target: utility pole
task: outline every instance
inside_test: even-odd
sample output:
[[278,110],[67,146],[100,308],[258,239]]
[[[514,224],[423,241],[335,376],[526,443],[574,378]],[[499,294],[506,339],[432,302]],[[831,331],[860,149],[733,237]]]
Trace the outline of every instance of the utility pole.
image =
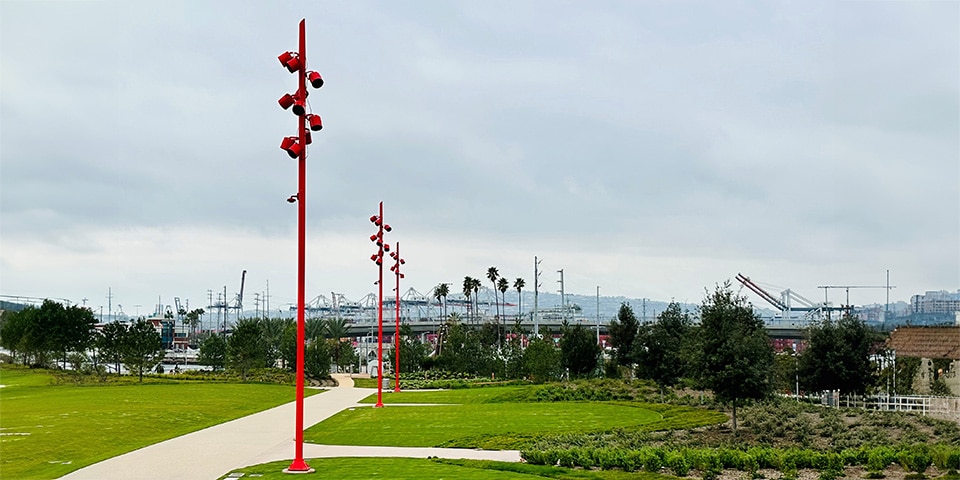
[[597,338],[597,344],[600,345],[600,287],[599,284],[596,288],[597,293],[596,296],[596,310],[597,314],[596,318]]
[[539,265],[542,260],[535,256],[535,264],[534,287],[534,309],[533,313],[534,321],[534,336],[539,336],[540,327],[539,329],[538,303],[538,295],[539,287],[543,285],[540,282],[540,276]]
[[562,322],[566,322],[566,305],[564,287],[564,273],[563,268],[557,271],[560,275],[558,282],[560,286],[561,304],[561,318]]

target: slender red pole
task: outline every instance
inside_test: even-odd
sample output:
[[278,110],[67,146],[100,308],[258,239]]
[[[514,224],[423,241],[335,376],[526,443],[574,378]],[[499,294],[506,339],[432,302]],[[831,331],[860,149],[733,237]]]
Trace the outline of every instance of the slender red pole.
[[399,334],[400,326],[400,280],[401,274],[400,270],[401,260],[399,242],[396,242],[395,248],[396,260],[395,266],[396,284],[396,323],[394,339],[395,357],[396,357],[394,370],[395,376],[395,385],[394,392],[401,392],[399,379],[400,375],[400,338]]
[[376,407],[383,407],[382,396],[382,383],[383,374],[382,367],[383,363],[382,359],[383,345],[383,312],[382,308],[383,302],[383,265],[382,259],[384,239],[383,238],[383,229],[384,225],[383,214],[383,202],[379,202],[379,216],[380,220],[379,231],[381,243],[380,250],[381,261],[379,265],[379,276],[378,285],[379,289],[378,302],[378,377],[377,383],[378,387]]
[[[299,130],[299,144],[302,148],[299,155],[298,162],[298,264],[297,332],[297,368],[296,391],[295,459],[285,471],[292,473],[308,473],[314,471],[303,459],[303,440],[304,420],[303,416],[304,400],[305,321],[305,247],[306,167],[306,115],[298,115]],[[298,74],[298,86],[297,97],[304,100],[306,96],[306,71],[305,18],[299,23],[299,54],[301,65]]]

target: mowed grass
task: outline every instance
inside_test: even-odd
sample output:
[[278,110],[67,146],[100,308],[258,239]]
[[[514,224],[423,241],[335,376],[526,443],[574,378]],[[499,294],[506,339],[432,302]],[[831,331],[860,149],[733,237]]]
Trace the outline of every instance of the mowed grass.
[[46,479],[55,478],[88,465],[155,443],[293,401],[296,387],[286,385],[175,382],[92,386],[51,385],[52,376],[45,372],[4,366],[0,372],[0,412],[0,478],[23,479]]
[[[320,444],[425,447],[451,447],[497,449],[521,449],[527,447],[538,437],[544,435],[605,431],[613,429],[670,429],[679,425],[705,425],[727,420],[723,414],[691,408],[619,402],[511,402],[524,387],[509,386],[438,391],[413,391],[383,394],[384,408],[359,407],[344,411],[306,430],[305,441]],[[376,401],[376,394],[363,400],[368,404]],[[424,406],[408,404],[434,404]]]
[[[306,460],[309,466],[318,472],[304,478],[315,476],[343,480],[364,480],[374,478],[385,478],[403,480],[455,479],[460,480],[533,480],[546,478],[559,479],[638,480],[663,480],[675,478],[667,476],[643,472],[593,471],[524,464],[486,461],[399,458],[324,458]],[[290,461],[263,464],[236,470],[220,479],[235,478],[237,473],[243,473],[245,478],[255,476],[261,480],[274,480],[289,479],[291,475],[282,473],[282,469],[289,467]]]

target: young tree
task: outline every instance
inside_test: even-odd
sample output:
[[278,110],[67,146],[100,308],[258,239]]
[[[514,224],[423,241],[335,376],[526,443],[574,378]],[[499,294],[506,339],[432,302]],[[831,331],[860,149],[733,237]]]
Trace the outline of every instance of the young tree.
[[560,356],[560,352],[556,347],[552,339],[548,336],[533,339],[524,352],[523,357],[523,372],[530,380],[539,383],[555,380],[559,377],[561,371]]
[[632,356],[636,363],[636,377],[654,380],[661,388],[675,386],[686,371],[685,353],[690,342],[692,331],[692,321],[688,312],[682,312],[679,303],[671,302],[666,309],[659,314],[656,322],[648,327],[641,328],[635,340]]
[[241,319],[236,323],[232,333],[227,341],[227,365],[240,372],[242,380],[246,381],[249,369],[264,367],[266,363],[266,350],[262,341],[260,325],[258,319]]
[[733,412],[733,429],[737,428],[737,406],[745,400],[767,398],[772,392],[772,382],[774,354],[762,321],[753,311],[746,298],[735,294],[732,290],[729,282],[725,282],[722,286],[718,285],[713,293],[705,298],[700,309],[701,325],[699,332],[699,347],[694,366],[696,377],[701,385],[711,390],[719,402],[732,404]]
[[222,335],[213,334],[208,336],[201,342],[198,362],[202,365],[210,366],[215,371],[221,370],[225,367],[227,344]]
[[123,364],[131,373],[136,372],[141,383],[144,372],[148,372],[161,362],[164,356],[164,352],[160,333],[156,331],[153,324],[141,319],[129,327],[123,336],[122,359]]
[[113,363],[115,367],[115,372],[120,375],[120,364],[122,361],[125,335],[127,331],[127,325],[123,323],[114,321],[106,324],[102,330],[102,334],[98,339],[99,344],[98,346],[104,361]]
[[315,339],[306,345],[304,351],[304,374],[315,379],[324,379],[329,377],[331,356],[328,342],[321,339]]
[[799,358],[799,369],[800,383],[810,391],[837,390],[853,393],[862,394],[875,383],[875,369],[869,360],[875,345],[879,340],[879,336],[856,317],[845,315],[837,321],[825,320],[814,325],[808,331],[809,340],[806,348]]
[[[412,372],[421,371],[427,358],[429,345],[423,343],[413,334],[411,326],[407,324],[401,325],[399,340],[400,354],[403,372]],[[389,358],[396,358],[396,354],[395,350],[391,349]]]
[[628,366],[634,362],[631,356],[634,342],[638,331],[639,325],[631,306],[626,303],[622,303],[620,307],[616,318],[612,320],[608,327],[610,342],[616,353],[615,357],[618,364],[624,366]]
[[562,330],[562,336],[559,343],[562,366],[572,375],[576,377],[587,376],[596,369],[601,350],[594,335],[580,324],[573,326],[565,326]]

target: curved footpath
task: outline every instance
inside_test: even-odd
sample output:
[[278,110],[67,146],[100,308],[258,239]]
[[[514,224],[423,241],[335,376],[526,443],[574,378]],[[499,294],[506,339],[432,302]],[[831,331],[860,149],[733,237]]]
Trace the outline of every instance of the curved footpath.
[[[295,448],[294,437],[295,401],[268,410],[165,441],[82,468],[60,478],[68,480],[109,480],[150,479],[214,480],[236,469],[252,465],[282,460],[292,460]],[[304,443],[304,458],[337,457],[401,457],[424,458],[428,457],[520,461],[519,451],[493,451],[441,448],[330,446]],[[307,428],[345,409],[353,407],[371,407],[357,403],[377,390],[354,388],[349,375],[337,376],[340,387],[304,399],[304,424]]]

